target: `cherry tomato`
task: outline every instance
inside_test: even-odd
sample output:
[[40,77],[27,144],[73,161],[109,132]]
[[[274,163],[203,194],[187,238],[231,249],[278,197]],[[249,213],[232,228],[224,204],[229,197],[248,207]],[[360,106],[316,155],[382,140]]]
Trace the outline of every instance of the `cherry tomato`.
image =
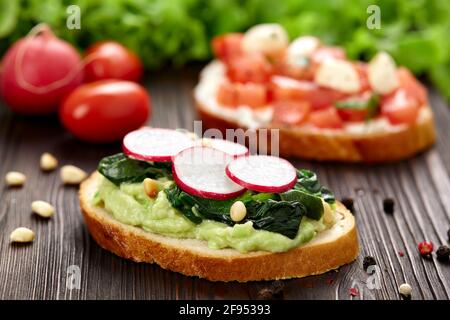
[[279,100],[299,100],[308,102],[314,110],[326,108],[333,104],[336,101],[341,99],[346,96],[344,93],[321,87],[314,83],[309,81],[296,80],[291,78],[280,76],[273,76],[271,84],[271,98],[276,101]]
[[402,88],[406,91],[408,95],[415,98],[421,104],[419,105],[424,105],[428,103],[427,92],[426,88],[421,84],[409,70],[403,67],[399,67],[397,73],[400,84],[400,88]]
[[248,82],[265,83],[269,81],[272,74],[273,74],[273,70],[272,66],[268,60],[263,56],[259,54],[248,55],[235,57],[229,60],[227,66],[227,74],[229,78],[232,82],[239,82],[244,83]]
[[115,79],[139,82],[143,73],[143,67],[139,58],[130,50],[119,43],[112,41],[102,41],[90,46],[86,51],[87,59],[89,61],[85,67],[85,78],[87,82],[106,79]]
[[336,108],[331,107],[321,110],[317,110],[310,113],[308,118],[308,122],[318,128],[325,128],[338,129],[343,127],[343,123],[337,112]]
[[242,33],[230,33],[222,35],[215,37],[212,41],[212,49],[215,56],[220,59],[224,61],[234,57],[239,56],[242,52],[241,46],[243,35]]
[[65,100],[60,109],[60,118],[64,126],[75,136],[82,140],[93,142],[110,142],[120,140],[127,133],[142,126],[148,118],[151,110],[151,104],[149,95],[144,88],[133,82],[127,81],[107,80],[103,80],[82,85],[72,92]]
[[410,124],[415,123],[419,112],[420,106],[419,102],[413,97],[404,89],[398,89],[390,96],[384,99],[381,107],[381,111],[382,115],[386,116],[391,124]]
[[302,123],[307,117],[311,109],[310,104],[306,102],[292,101],[279,101],[274,103],[274,110],[273,123],[285,124],[290,125],[297,125]]
[[218,97],[217,95],[218,102],[226,106],[230,106],[234,107],[242,105],[248,106],[254,108],[256,108],[267,105],[267,90],[265,86],[261,84],[255,83],[232,83],[226,82],[221,84],[218,91]]

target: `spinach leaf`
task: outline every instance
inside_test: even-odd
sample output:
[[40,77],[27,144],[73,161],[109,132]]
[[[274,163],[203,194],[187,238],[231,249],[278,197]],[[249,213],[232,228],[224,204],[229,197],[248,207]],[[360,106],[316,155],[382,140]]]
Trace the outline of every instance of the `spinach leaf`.
[[118,185],[125,182],[132,183],[142,182],[147,177],[156,179],[163,177],[172,178],[171,167],[171,163],[160,162],[158,163],[153,163],[131,159],[122,153],[119,153],[114,155],[103,158],[100,162],[98,167],[98,171],[109,180],[115,184]]
[[297,201],[301,203],[305,206],[306,210],[306,216],[312,219],[319,220],[322,216],[324,212],[324,209],[322,201],[320,197],[304,191],[294,189],[280,194],[282,200],[287,201]]
[[255,229],[261,229],[282,234],[292,239],[297,235],[301,219],[306,212],[306,208],[300,203],[296,201],[277,201],[279,195],[267,193],[254,194],[248,191],[241,196],[230,200],[216,200],[197,197],[182,191],[178,186],[174,186],[165,190],[166,196],[172,207],[176,208],[190,220],[197,224],[201,223],[203,219],[207,219],[224,223],[230,226],[237,224],[230,218],[230,208],[235,201],[243,201],[247,209],[247,216],[241,223],[252,221]]
[[330,204],[335,203],[335,198],[332,192],[326,188],[321,185],[318,180],[317,176],[314,172],[304,169],[302,170],[297,170],[297,182],[293,189],[301,190],[309,194],[319,197],[323,198],[324,201]]
[[244,222],[247,221],[252,221],[254,229],[261,229],[282,234],[291,239],[295,238],[299,230],[301,219],[306,214],[306,209],[301,202],[293,201],[281,201],[267,200],[269,201],[262,202],[252,201],[246,204],[247,212],[247,216]]

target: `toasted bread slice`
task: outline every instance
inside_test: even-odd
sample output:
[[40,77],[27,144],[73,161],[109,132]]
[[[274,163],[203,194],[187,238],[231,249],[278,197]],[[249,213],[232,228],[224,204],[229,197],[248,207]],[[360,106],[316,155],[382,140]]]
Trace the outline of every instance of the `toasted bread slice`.
[[[428,106],[422,106],[416,123],[409,125],[400,125],[392,126],[387,123],[383,126],[374,128],[361,123],[359,130],[340,130],[320,129],[309,126],[289,126],[270,123],[262,124],[261,128],[272,129],[279,129],[279,152],[281,157],[296,157],[306,159],[326,161],[361,162],[390,162],[408,158],[432,145],[436,138],[432,109]],[[196,104],[197,110],[202,120],[203,129],[216,128],[224,132],[227,128],[234,129],[239,128],[257,130],[260,126],[252,121],[252,128],[245,124],[247,117],[233,117],[231,108],[220,107],[216,99],[217,87],[223,76],[220,63],[216,61],[205,67],[200,78],[200,82],[195,91],[194,97]],[[271,139],[269,133],[266,139]]]
[[260,280],[268,280],[296,278],[319,274],[335,269],[354,260],[358,254],[359,248],[354,217],[342,204],[338,203],[337,208],[340,218],[334,226],[320,233],[309,243],[282,253],[258,252],[242,253],[233,249],[224,249],[218,250],[210,249],[205,241],[186,239],[173,238],[151,233],[139,228],[124,224],[116,220],[103,208],[92,204],[93,197],[98,187],[99,174],[95,173],[88,179],[82,183],[79,196],[82,212],[88,228],[92,236],[101,247],[120,256],[137,262],[156,263],[163,268],[190,276],[196,276],[214,281],[237,281],[242,282]]

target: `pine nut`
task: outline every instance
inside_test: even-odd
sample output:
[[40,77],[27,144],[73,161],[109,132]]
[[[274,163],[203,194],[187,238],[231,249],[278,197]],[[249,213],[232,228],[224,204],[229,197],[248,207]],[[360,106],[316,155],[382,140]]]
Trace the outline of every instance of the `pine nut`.
[[31,230],[27,228],[23,227],[18,227],[20,228],[16,228],[10,235],[10,238],[11,242],[18,242],[23,243],[32,242],[35,238],[35,233]]
[[403,283],[399,288],[399,293],[404,296],[407,297],[409,297],[411,294],[412,293],[412,289],[410,285],[406,283]]
[[203,138],[202,141],[202,146],[205,147],[212,147],[212,143],[211,139],[207,138]]
[[26,179],[26,177],[23,173],[14,171],[10,171],[12,172],[8,172],[5,177],[6,184],[9,186],[21,186],[25,183]]
[[242,221],[245,217],[247,212],[245,205],[242,201],[237,201],[235,202],[234,202],[230,209],[230,215],[232,220],[236,222]]
[[158,183],[154,180],[150,178],[146,178],[143,182],[144,186],[144,190],[147,195],[151,198],[155,198],[157,195],[159,190],[158,189]]
[[42,217],[47,218],[51,217],[55,212],[55,208],[50,204],[44,201],[33,201],[31,205],[32,211]]
[[81,169],[72,165],[67,165],[62,167],[60,171],[60,175],[61,179],[64,184],[76,185],[81,183],[82,181],[86,179],[87,175],[87,173]]
[[50,171],[56,169],[58,165],[58,160],[51,154],[46,152],[41,155],[40,162],[40,166],[43,171]]

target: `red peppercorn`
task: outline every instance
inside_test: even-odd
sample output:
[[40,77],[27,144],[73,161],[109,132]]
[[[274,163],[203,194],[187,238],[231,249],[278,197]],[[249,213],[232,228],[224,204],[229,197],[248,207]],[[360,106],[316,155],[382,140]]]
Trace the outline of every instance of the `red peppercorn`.
[[402,257],[404,256],[404,252],[402,251],[398,251],[399,256]]
[[358,296],[359,294],[359,290],[356,288],[350,288],[349,291],[350,296]]
[[433,251],[433,243],[431,242],[424,241],[418,244],[418,249],[422,257],[427,258],[431,258],[431,254]]

